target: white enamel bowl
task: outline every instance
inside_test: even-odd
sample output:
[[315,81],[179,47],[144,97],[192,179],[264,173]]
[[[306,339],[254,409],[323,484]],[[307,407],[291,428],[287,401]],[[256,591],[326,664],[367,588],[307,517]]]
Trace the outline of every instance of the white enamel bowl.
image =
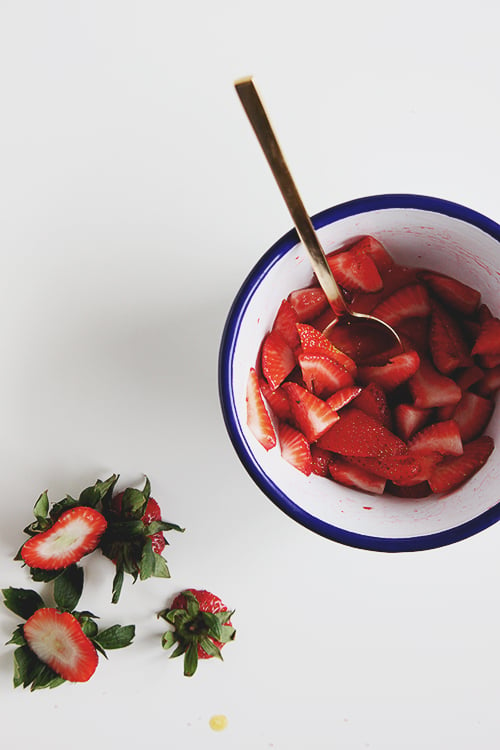
[[[287,515],[311,530],[335,541],[361,548],[390,552],[429,549],[459,541],[488,527],[500,518],[500,406],[496,409],[487,430],[497,446],[486,465],[465,485],[446,496],[434,496],[417,500],[374,496],[341,486],[330,480],[313,475],[307,477],[289,465],[281,458],[278,446],[267,453],[256,440],[246,426],[246,385],[250,367],[255,366],[262,339],[271,326],[281,301],[293,290],[308,285],[313,279],[309,261],[292,230],[266,252],[247,277],[236,297],[227,318],[219,354],[219,390],[223,415],[230,438],[242,463],[259,488]],[[328,209],[312,218],[327,253],[364,235],[373,235],[383,243],[397,262],[450,274],[481,291],[482,299],[496,315],[500,315],[500,225],[481,214],[451,202],[429,197],[403,194],[363,198]]]

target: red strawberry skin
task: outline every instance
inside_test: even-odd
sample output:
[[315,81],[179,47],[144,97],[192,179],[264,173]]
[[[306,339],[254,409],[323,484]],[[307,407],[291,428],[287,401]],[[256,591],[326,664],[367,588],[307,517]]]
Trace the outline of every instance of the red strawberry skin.
[[[268,451],[276,445],[276,437],[273,425],[264,403],[260,387],[258,375],[254,368],[250,368],[247,384],[246,398],[247,412],[247,424],[250,430],[259,443]],[[153,520],[161,520],[161,514],[160,517]]]
[[[201,611],[210,613],[225,612],[229,611],[227,607],[218,596],[206,590],[188,589],[196,598]],[[172,609],[185,609],[187,605],[186,599],[183,594],[178,594],[172,602]],[[208,659],[212,657],[206,653],[200,645],[198,645],[198,659]],[[226,644],[211,638],[211,639],[220,650]],[[226,624],[231,625],[230,620]]]
[[353,407],[347,407],[340,412],[338,421],[319,439],[318,444],[321,448],[346,456],[371,457],[383,457],[406,454],[408,449],[405,443],[381,424],[378,420]]
[[78,506],[62,513],[52,527],[47,530],[32,537],[21,547],[21,555],[24,561],[29,567],[47,570],[57,570],[68,567],[96,548],[107,526],[106,520],[102,514],[90,507]]
[[279,427],[278,431],[281,454],[285,460],[308,477],[313,469],[313,464],[309,442],[308,442],[303,434],[286,423],[282,423]]
[[23,628],[24,636],[30,648],[38,657],[58,674],[65,679],[72,682],[87,682],[95,672],[98,662],[98,657],[96,649],[90,640],[84,633],[77,619],[68,612],[61,612],[54,608],[39,608],[26,622]]
[[279,332],[274,330],[267,334],[263,342],[261,359],[262,365],[262,371],[267,381],[273,390],[278,388],[283,381],[290,373],[294,368],[296,363],[294,353],[283,337]]
[[429,479],[429,483],[433,492],[438,493],[448,492],[456,488],[479,471],[484,465],[494,449],[494,444],[491,437],[483,435],[475,440],[464,445],[464,451],[461,456],[444,458],[435,468]]

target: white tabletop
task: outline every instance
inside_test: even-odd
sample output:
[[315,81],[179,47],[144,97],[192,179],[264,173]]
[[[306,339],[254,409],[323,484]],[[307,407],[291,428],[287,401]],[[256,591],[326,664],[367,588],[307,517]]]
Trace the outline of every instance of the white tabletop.
[[[233,79],[252,72],[259,85],[310,213],[358,196],[390,192],[411,192],[448,198],[500,221],[498,197],[500,106],[498,36],[500,6],[489,0],[469,5],[443,0],[358,2],[273,0],[192,2],[111,0],[2,2],[0,6],[0,282],[2,354],[0,584],[43,590],[14,559],[37,496],[46,488],[55,501],[117,471],[123,483],[140,483],[146,473],[166,518],[187,527],[184,535],[168,533],[171,580],[126,581],[119,605],[110,605],[112,565],[98,554],[85,560],[87,582],[81,606],[100,615],[103,625],[136,623],[135,644],[111,654],[88,683],[32,693],[12,687],[12,645],[0,652],[1,738],[43,748],[135,747],[144,742],[172,748],[396,750],[498,748],[499,712],[500,526],[494,526],[467,541],[433,551],[390,555],[352,549],[321,538],[288,519],[251,482],[233,450],[223,424],[217,393],[217,355],[225,317],[241,282],[262,253],[289,228],[291,223],[232,87]],[[185,587],[210,588],[235,610],[236,641],[224,650],[225,662],[203,662],[192,679],[183,677],[181,660],[170,660],[159,644],[164,625],[154,615]],[[1,641],[5,643],[19,619],[0,608]],[[208,723],[216,713],[228,717],[227,729],[216,734]]]

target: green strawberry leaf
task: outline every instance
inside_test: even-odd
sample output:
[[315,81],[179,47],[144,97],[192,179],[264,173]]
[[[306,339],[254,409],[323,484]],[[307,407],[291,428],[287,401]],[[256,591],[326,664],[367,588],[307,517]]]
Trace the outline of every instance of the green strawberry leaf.
[[143,489],[142,492],[144,496],[147,500],[149,500],[151,492],[151,486],[149,478],[146,475],[145,480],[145,484]]
[[24,619],[28,619],[38,609],[46,605],[40,595],[34,591],[20,588],[10,588],[1,590],[4,596],[4,605],[10,610]]
[[94,508],[97,508],[100,502],[105,504],[106,500],[111,494],[118,480],[119,476],[114,474],[104,481],[99,480],[92,486],[87,488],[82,491],[79,497],[78,504]]
[[40,496],[34,506],[33,511],[35,518],[39,521],[43,521],[48,518],[49,508],[49,502],[47,490],[45,490]]
[[93,639],[97,635],[98,631],[98,627],[94,620],[89,617],[78,617],[79,622],[83,632],[88,638]]
[[84,573],[82,568],[75,564],[67,568],[55,579],[54,584],[53,593],[55,602],[58,607],[69,611],[73,611],[77,605],[83,591]]
[[144,580],[153,576],[155,567],[155,554],[152,548],[152,541],[150,538],[146,538],[144,542],[141,558],[139,565],[140,571],[140,579]]
[[54,570],[45,570],[37,568],[30,568],[30,575],[33,581],[38,582],[43,582],[47,583],[53,581],[59,576],[60,576],[64,569]]
[[185,653],[184,664],[184,676],[192,676],[196,671],[198,663],[197,642],[191,642],[187,648]]
[[53,688],[65,682],[65,679],[61,677],[47,665],[40,660],[37,659],[38,663],[35,669],[34,677],[32,678],[30,691],[46,688]]
[[217,639],[222,643],[227,643],[235,639],[236,631],[234,627],[225,624],[222,628],[221,636]]
[[36,671],[39,660],[31,649],[27,645],[18,647],[14,652],[13,656],[14,660],[14,669],[13,682],[15,688],[21,685],[25,687],[30,684]]
[[169,630],[164,633],[162,637],[162,645],[163,649],[168,650],[176,644],[176,639],[174,631]]
[[112,603],[117,603],[119,600],[121,592],[124,579],[124,572],[122,569],[118,569],[115,575],[113,580],[112,591]]
[[186,610],[190,618],[195,618],[200,611],[199,603],[195,595],[189,590],[182,591],[182,594],[186,601]]
[[159,553],[153,552],[154,558],[154,563],[152,575],[155,577],[166,578],[170,578],[170,573],[166,562],[164,558]]
[[116,649],[128,646],[132,641],[135,635],[135,625],[130,625],[124,626],[118,625],[114,625],[101,632],[93,639],[94,643],[98,643],[103,649]]
[[50,511],[50,516],[54,522],[64,511],[65,511],[77,506],[79,501],[75,499],[68,495],[60,501],[53,505]]
[[141,490],[133,488],[127,488],[124,492],[122,499],[122,514],[138,520],[143,516],[148,499]]
[[133,520],[113,521],[108,524],[107,537],[113,540],[118,540],[122,539],[127,541],[134,536],[141,536],[144,534],[145,526],[141,520],[137,519]]
[[172,653],[169,658],[176,658],[180,656],[186,652],[187,648],[188,647],[186,643],[183,643],[179,642],[176,648]]
[[208,656],[218,658],[222,661],[223,659],[220,649],[215,645],[209,637],[202,635],[199,639],[199,644]]
[[14,630],[11,637],[9,641],[6,642],[6,645],[14,645],[23,646],[27,645],[26,638],[25,640],[23,625],[21,624]]
[[221,624],[219,620],[214,614],[208,612],[200,611],[200,616],[208,631],[209,635],[217,640],[220,640],[222,633],[222,628]]

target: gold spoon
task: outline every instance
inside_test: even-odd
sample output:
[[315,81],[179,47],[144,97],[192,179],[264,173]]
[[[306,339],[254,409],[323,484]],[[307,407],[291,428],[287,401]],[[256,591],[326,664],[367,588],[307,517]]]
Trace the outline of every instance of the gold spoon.
[[382,352],[388,350],[396,343],[404,352],[404,346],[397,332],[388,324],[372,315],[351,311],[348,306],[340,289],[333,276],[324,251],[289,170],[259,94],[251,76],[236,80],[234,86],[263,151],[290,213],[298,234],[308,253],[313,270],[324,293],[336,317],[323,331],[326,335],[341,322],[353,329],[359,325],[375,327],[392,339],[387,347],[380,347]]

